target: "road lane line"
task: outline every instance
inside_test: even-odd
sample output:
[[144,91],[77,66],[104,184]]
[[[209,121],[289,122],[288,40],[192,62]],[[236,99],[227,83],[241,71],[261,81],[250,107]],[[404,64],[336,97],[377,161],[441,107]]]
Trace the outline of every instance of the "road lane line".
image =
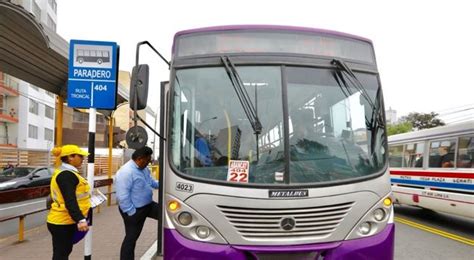
[[46,200],[42,200],[40,201],[32,202],[19,205],[9,207],[0,209],[0,211],[16,208],[25,206],[39,203],[45,203]]
[[394,217],[397,222],[405,224],[422,230],[442,236],[468,245],[474,246],[474,240],[464,237],[460,236],[444,231],[431,227],[420,224],[409,220],[398,217]]

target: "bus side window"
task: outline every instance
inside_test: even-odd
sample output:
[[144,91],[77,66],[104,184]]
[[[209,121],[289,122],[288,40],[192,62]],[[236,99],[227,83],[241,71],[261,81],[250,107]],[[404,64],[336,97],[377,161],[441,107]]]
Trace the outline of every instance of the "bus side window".
[[464,136],[466,137],[461,137],[459,138],[458,151],[457,156],[456,167],[461,168],[474,168],[474,136]]
[[434,168],[454,168],[454,160],[456,139],[449,139],[447,140],[432,141],[430,144],[430,148],[429,167]]
[[402,154],[403,150],[403,146],[401,145],[397,145],[393,146],[390,146],[389,149],[389,163],[390,167],[402,167],[402,162],[403,158]]
[[405,145],[404,162],[405,162],[404,167],[408,167],[413,168],[411,167],[419,168],[423,167],[423,159],[424,147],[424,143],[410,143]]

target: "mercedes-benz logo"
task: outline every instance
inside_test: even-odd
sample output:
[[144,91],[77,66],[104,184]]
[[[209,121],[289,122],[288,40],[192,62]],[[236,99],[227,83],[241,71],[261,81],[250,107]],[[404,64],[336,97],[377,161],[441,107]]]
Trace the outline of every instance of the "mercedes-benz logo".
[[280,225],[282,229],[286,231],[290,231],[290,230],[294,229],[296,223],[295,219],[291,218],[284,218],[280,221]]

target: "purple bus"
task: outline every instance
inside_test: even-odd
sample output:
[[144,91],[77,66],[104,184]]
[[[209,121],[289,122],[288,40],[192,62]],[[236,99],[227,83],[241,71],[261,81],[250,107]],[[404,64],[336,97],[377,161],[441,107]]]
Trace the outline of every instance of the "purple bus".
[[361,37],[332,31],[307,28],[280,26],[250,26],[246,25],[203,28],[178,32],[174,38],[169,82],[161,84],[161,133],[167,137],[160,145],[161,191],[162,219],[159,225],[159,252],[169,259],[392,259],[394,250],[394,229],[383,98],[372,41]]

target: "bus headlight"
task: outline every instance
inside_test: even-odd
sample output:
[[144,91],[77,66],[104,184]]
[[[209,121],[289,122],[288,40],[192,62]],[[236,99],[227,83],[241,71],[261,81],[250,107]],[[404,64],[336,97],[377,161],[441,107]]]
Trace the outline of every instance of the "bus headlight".
[[165,204],[166,206],[164,228],[177,231],[181,236],[194,241],[202,241],[219,244],[229,244],[213,225],[199,212],[190,205],[188,205],[183,201],[166,193],[165,198]]
[[374,235],[380,232],[386,228],[388,224],[393,224],[393,208],[392,201],[389,194],[387,195],[372,206],[353,228],[350,233],[346,236],[345,240],[356,239]]
[[196,229],[196,234],[199,238],[204,239],[205,239],[209,236],[211,232],[209,228],[205,226],[198,226]]
[[379,208],[375,210],[374,211],[373,213],[375,220],[380,221],[384,220],[386,215],[385,211],[383,209]]
[[181,212],[178,216],[178,221],[181,225],[185,226],[189,225],[192,221],[192,216],[189,212],[183,211],[185,212]]
[[363,222],[363,223],[359,225],[359,232],[364,235],[366,235],[370,233],[371,231],[371,224],[368,222]]

